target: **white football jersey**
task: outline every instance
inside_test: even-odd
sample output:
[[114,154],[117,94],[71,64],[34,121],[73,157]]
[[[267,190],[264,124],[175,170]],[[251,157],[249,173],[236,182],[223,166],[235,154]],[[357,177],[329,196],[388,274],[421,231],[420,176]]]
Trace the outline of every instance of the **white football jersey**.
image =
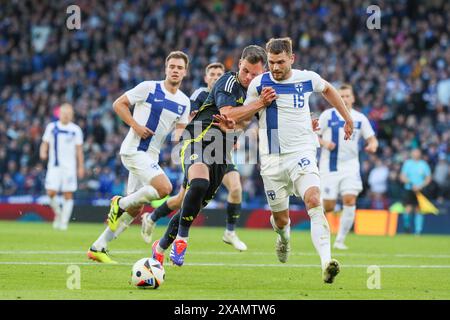
[[312,123],[309,105],[309,96],[314,92],[322,92],[325,87],[325,81],[316,73],[311,71],[292,69],[292,74],[290,78],[282,81],[278,81],[274,80],[270,72],[266,72],[252,80],[249,87],[245,104],[248,104],[258,99],[263,87],[270,87],[274,88],[278,96],[276,100],[268,107],[258,112],[257,116],[259,120],[259,147],[260,155],[273,154],[283,154],[301,151],[305,145],[309,146],[318,147],[318,139],[312,128]]
[[180,90],[173,94],[166,90],[164,86],[164,81],[144,81],[125,93],[129,100],[131,105],[135,105],[133,115],[136,122],[152,130],[155,134],[145,139],[140,138],[131,127],[121,146],[120,155],[132,154],[137,151],[152,152],[159,154],[161,147],[167,136],[174,128],[177,123],[183,124],[187,124],[190,111],[190,99]]
[[344,128],[345,121],[335,108],[331,108],[324,111],[319,118],[320,132],[323,140],[335,143],[336,147],[331,151],[325,148],[321,149],[320,163],[319,167],[321,173],[340,171],[354,171],[359,172],[360,165],[359,162],[359,149],[358,145],[360,137],[367,139],[375,134],[366,116],[360,112],[352,109],[350,113],[354,124],[354,131],[350,140],[344,140],[345,133]]
[[71,122],[65,125],[58,121],[48,123],[43,136],[43,141],[49,143],[49,150],[48,169],[54,167],[58,167],[73,171],[76,170],[76,145],[83,145],[83,134],[81,128],[77,125]]

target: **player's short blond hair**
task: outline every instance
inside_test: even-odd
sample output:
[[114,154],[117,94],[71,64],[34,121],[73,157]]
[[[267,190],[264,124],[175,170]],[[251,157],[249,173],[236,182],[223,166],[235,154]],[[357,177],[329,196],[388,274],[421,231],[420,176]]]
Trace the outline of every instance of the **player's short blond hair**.
[[354,93],[352,85],[348,83],[344,83],[340,85],[339,90],[349,90],[353,93],[352,94]]
[[165,63],[167,67],[167,64],[170,59],[180,59],[184,60],[186,69],[188,69],[189,65],[189,59],[188,55],[181,51],[173,51],[169,53],[169,54],[166,58]]
[[205,70],[205,74],[207,74],[210,69],[214,69],[219,68],[223,70],[224,71],[225,71],[225,67],[222,63],[218,62],[214,62],[216,63],[212,63],[206,66]]

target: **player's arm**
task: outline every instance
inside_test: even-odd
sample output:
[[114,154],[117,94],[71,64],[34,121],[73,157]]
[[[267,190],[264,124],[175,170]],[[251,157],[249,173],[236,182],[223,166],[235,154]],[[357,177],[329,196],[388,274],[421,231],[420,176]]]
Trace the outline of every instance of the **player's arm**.
[[84,176],[84,159],[83,146],[81,145],[76,145],[76,149],[77,165],[78,178],[82,179]]
[[349,140],[353,132],[353,121],[351,117],[350,113],[344,103],[337,90],[328,82],[324,80],[325,86],[322,92],[323,97],[334,107],[335,107],[340,114],[345,120],[344,130],[345,134],[344,139]]
[[154,135],[154,132],[146,127],[139,124],[133,117],[130,110],[132,106],[126,94],[124,94],[115,100],[113,104],[113,108],[117,115],[128,125],[135,131],[138,136],[144,139],[148,138],[149,136]]
[[177,123],[175,127],[173,138],[175,143],[177,143],[179,142],[183,132],[187,125],[188,124],[185,124]]
[[44,134],[42,138],[42,142],[39,149],[39,154],[40,158],[42,161],[46,161],[48,158],[49,144],[51,132],[51,124],[48,124],[45,130]]
[[45,141],[42,141],[39,151],[40,159],[44,161],[47,160],[48,156],[49,143]]
[[367,144],[365,148],[365,151],[369,153],[374,153],[377,151],[379,143],[378,142],[377,138],[374,135],[366,139]]
[[220,113],[228,118],[232,120],[241,127],[246,127],[243,125],[247,124],[248,125],[251,119],[257,112],[266,107],[270,105],[276,98],[276,93],[274,89],[270,87],[266,87],[262,89],[261,94],[256,100],[245,105],[239,107],[229,106],[224,106],[220,108]]
[[319,140],[320,146],[325,148],[331,151],[336,147],[336,145],[335,143],[331,141],[327,141],[321,138],[323,137],[319,136]]

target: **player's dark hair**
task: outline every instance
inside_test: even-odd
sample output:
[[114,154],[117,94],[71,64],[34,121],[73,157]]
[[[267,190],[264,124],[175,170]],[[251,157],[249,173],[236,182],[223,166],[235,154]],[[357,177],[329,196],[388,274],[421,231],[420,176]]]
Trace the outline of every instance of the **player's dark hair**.
[[184,60],[186,69],[188,69],[189,63],[189,59],[188,55],[181,51],[174,51],[170,52],[165,61],[166,66],[168,62],[168,61],[173,58],[176,59],[182,59]]
[[260,62],[265,66],[267,62],[267,55],[265,51],[262,47],[255,45],[251,45],[246,47],[245,47],[243,51],[241,56],[241,60],[245,60],[252,64],[256,64]]
[[266,45],[266,51],[269,53],[275,54],[279,54],[283,52],[285,52],[290,56],[292,53],[292,42],[291,38],[287,37],[283,37],[285,38],[271,38]]
[[221,63],[219,62],[215,62],[217,63],[212,63],[208,65],[207,66],[205,69],[205,74],[211,69],[219,68],[223,70],[223,71],[225,70],[225,66]]

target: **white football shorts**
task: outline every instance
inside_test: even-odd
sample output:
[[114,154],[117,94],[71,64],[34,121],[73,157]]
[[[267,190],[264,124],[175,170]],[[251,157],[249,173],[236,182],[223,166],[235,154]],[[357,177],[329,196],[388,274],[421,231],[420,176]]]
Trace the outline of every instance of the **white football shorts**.
[[151,180],[158,175],[165,174],[161,167],[160,167],[158,163],[159,159],[159,155],[142,151],[136,151],[136,153],[130,154],[125,154],[121,155],[121,159],[123,164],[129,171],[128,183],[127,188],[127,194],[130,194],[136,191],[142,187],[150,184]]
[[77,177],[76,170],[70,170],[66,168],[58,166],[59,167],[48,167],[45,180],[45,189],[60,192],[75,192],[77,189]]
[[339,195],[353,195],[357,196],[363,189],[363,185],[361,179],[359,171],[351,171],[345,170],[347,171],[325,172],[321,172],[321,192],[323,200],[336,200]]
[[316,158],[316,148],[306,147],[304,151],[298,153],[280,154],[265,155],[261,156],[261,174],[264,184],[266,196],[270,207],[273,212],[277,212],[285,210],[289,208],[289,196],[293,194],[298,197],[304,198],[305,191],[314,186],[320,188],[320,178]]

